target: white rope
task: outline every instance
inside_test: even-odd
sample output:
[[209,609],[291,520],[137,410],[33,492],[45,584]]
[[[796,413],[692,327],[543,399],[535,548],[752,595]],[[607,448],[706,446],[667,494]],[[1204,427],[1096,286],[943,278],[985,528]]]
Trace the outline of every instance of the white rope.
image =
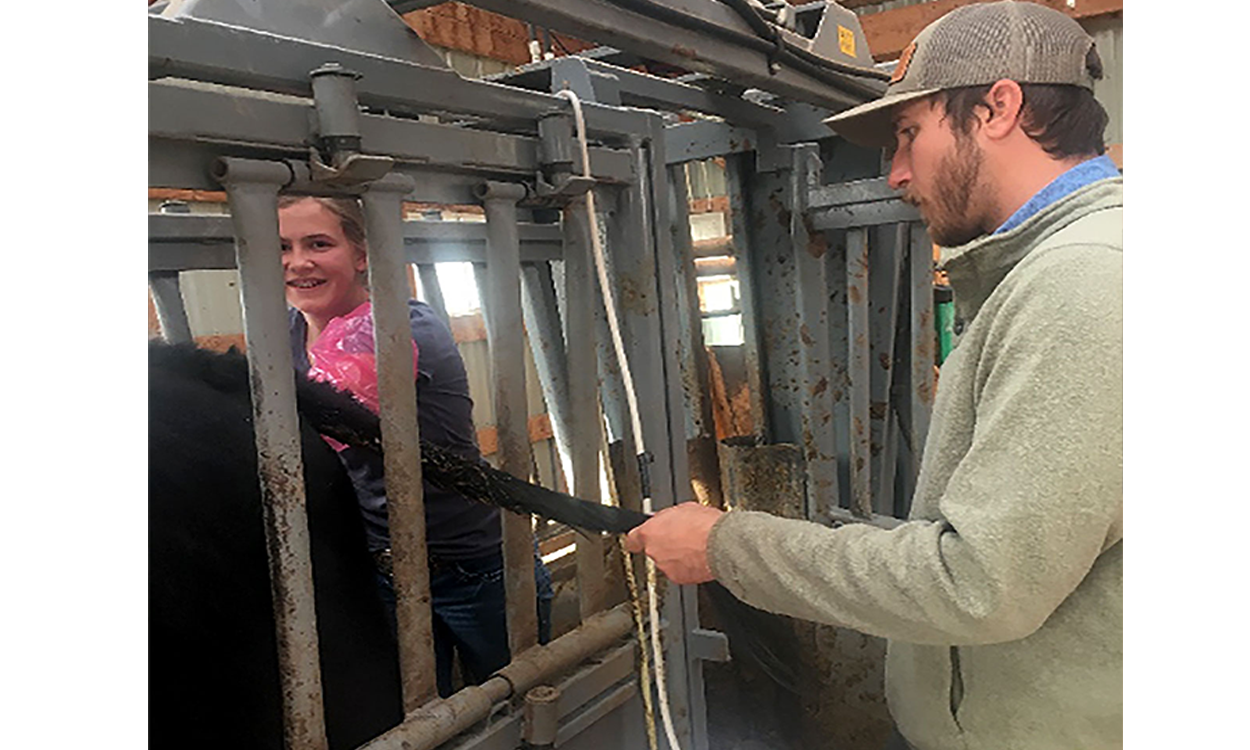
[[[600,287],[602,291],[609,329],[621,372],[634,440],[639,456],[646,453],[633,379],[622,341],[612,289],[608,279],[603,250],[600,240],[593,190],[589,190],[586,202],[594,258]],[[653,560],[644,556],[648,581],[648,600],[656,685],[664,728],[671,750],[680,750],[672,720],[667,694],[663,654],[660,639],[656,571]],[[585,124],[580,101],[573,91],[560,90],[557,95],[568,99],[573,107],[582,160],[584,176],[591,177]],[[643,499],[643,511],[648,514],[652,513],[652,499],[649,493]]]

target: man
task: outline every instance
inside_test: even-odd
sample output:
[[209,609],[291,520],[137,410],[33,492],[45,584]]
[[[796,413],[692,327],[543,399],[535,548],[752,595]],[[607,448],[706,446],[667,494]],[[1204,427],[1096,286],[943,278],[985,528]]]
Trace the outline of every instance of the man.
[[1091,94],[1101,66],[1091,40],[1073,20],[1043,6],[1021,1],[959,7],[922,31],[901,58],[885,97],[828,119],[828,124],[851,141],[893,149],[889,184],[920,209],[948,272],[964,332],[944,367],[909,521],[890,531],[859,523],[837,529],[750,512],[724,512],[690,503],[664,510],[629,535],[629,549],[646,552],[678,584],[717,579],[746,602],[765,609],[889,638],[885,691],[899,732],[916,750],[1085,750],[1122,747],[1122,180],[1103,150],[1106,115]]

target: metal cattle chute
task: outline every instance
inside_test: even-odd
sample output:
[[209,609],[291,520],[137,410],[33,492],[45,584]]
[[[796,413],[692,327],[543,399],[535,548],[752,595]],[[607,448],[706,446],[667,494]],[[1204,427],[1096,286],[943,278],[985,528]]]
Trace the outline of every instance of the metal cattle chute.
[[[600,462],[610,463],[620,502],[637,504],[644,481],[657,509],[693,498],[692,483],[711,481],[732,501],[743,460],[779,444],[798,446],[797,512],[820,523],[864,521],[886,524],[907,511],[934,388],[931,247],[913,210],[897,201],[879,178],[880,156],[836,140],[820,119],[883,92],[888,71],[874,67],[856,17],[833,2],[781,7],[707,0],[503,0],[472,3],[611,46],[536,63],[486,81],[462,78],[396,15],[433,2],[191,0],[153,5],[148,18],[149,187],[226,191],[230,216],[159,213],[149,215],[149,285],[167,339],[191,339],[178,274],[188,270],[238,268],[270,543],[288,748],[325,748],[306,521],[276,220],[278,194],[360,195],[366,216],[397,594],[405,723],[367,744],[371,748],[646,747],[630,604],[608,602],[603,538],[577,538],[580,625],[544,647],[535,644],[531,523],[506,513],[504,541],[512,663],[485,683],[436,698],[414,385],[405,374],[407,264],[416,264],[428,298],[439,307],[435,262],[476,263],[488,337],[501,468],[526,478],[531,464],[525,406],[524,328],[572,488],[582,498],[598,502]],[[754,435],[735,446],[716,448],[695,258],[709,254],[690,235],[688,165],[723,159],[729,226],[715,253],[740,285],[744,360]],[[723,635],[701,627],[693,587],[667,586],[660,599],[668,699],[681,748],[708,748],[702,662],[727,658]],[[597,291],[586,200],[592,193],[640,413],[645,461],[609,461],[607,455],[636,456],[618,358],[610,343],[602,297]],[[485,223],[403,220],[405,202],[483,206]],[[584,176],[576,127],[566,89],[576,94],[584,112],[590,177]],[[670,80],[630,69],[642,57],[693,72]]]

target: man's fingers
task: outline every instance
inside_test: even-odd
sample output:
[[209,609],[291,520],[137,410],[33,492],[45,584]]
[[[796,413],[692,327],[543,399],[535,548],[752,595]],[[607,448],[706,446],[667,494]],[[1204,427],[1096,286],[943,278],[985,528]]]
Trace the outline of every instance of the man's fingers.
[[625,539],[625,549],[632,554],[644,551],[644,543],[640,532],[640,528],[635,528],[629,532]]

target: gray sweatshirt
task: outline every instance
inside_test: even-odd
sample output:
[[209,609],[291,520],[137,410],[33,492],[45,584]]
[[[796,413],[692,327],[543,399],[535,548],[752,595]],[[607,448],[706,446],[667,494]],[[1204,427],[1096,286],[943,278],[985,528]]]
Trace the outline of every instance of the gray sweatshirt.
[[910,519],[891,531],[856,523],[838,529],[751,512],[729,512],[714,526],[708,543],[712,571],[735,595],[758,607],[808,620],[844,626],[889,639],[885,686],[891,712],[905,738],[918,750],[1095,750],[1122,748],[1122,179],[1102,179],[1059,200],[1015,228],[942,253],[960,316],[967,324],[956,348],[943,366]]

